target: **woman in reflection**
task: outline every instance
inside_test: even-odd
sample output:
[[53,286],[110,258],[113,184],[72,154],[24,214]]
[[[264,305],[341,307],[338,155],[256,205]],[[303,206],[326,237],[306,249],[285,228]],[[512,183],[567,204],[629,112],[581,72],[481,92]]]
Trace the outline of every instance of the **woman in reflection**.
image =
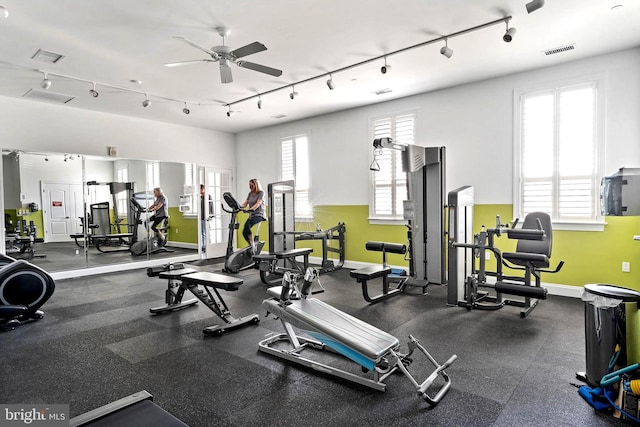
[[245,223],[242,234],[251,247],[252,252],[255,253],[255,244],[251,229],[252,226],[266,220],[264,202],[264,192],[261,187],[260,182],[256,179],[251,179],[249,182],[250,191],[246,199],[241,206],[241,208],[249,210],[249,217]]
[[153,191],[154,197],[155,199],[153,204],[149,207],[149,211],[154,213],[149,219],[152,223],[151,228],[155,233],[158,239],[158,246],[163,247],[166,243],[166,239],[162,231],[156,227],[168,217],[168,201],[160,187],[156,187]]

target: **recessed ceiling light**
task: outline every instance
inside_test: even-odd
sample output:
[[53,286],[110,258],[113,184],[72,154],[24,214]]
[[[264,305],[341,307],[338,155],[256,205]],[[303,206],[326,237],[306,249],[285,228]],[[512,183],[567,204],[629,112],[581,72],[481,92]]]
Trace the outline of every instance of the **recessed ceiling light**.
[[63,59],[66,56],[48,51],[39,48],[31,58],[32,59],[48,63],[56,63]]

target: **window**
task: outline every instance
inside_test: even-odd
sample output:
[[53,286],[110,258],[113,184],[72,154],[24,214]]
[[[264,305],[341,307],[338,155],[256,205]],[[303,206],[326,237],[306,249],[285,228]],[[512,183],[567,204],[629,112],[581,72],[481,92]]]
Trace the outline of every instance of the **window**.
[[[116,198],[118,217],[121,218],[127,218],[129,205],[129,200],[127,199],[128,191],[122,191],[116,194]],[[117,176],[117,182],[125,183],[128,182],[128,167],[118,168],[116,172]]]
[[297,219],[308,219],[313,217],[313,208],[310,199],[310,178],[308,136],[305,134],[294,136],[281,139],[281,149],[280,180],[295,180],[296,195],[295,198],[295,213]]
[[[402,152],[388,148],[382,150],[375,155],[375,160],[379,167],[379,171],[371,171],[372,199],[370,206],[370,217],[380,219],[403,219],[403,201],[407,199],[407,178],[402,166]],[[390,137],[398,144],[413,145],[415,141],[415,121],[416,117],[414,113],[374,119],[371,126],[372,136],[369,142],[378,138]]]
[[146,167],[147,165],[147,183],[150,190],[157,187],[161,187],[160,182],[160,166],[159,162],[147,162]]
[[[197,183],[197,174],[196,165],[192,163],[186,163],[184,166],[185,175],[184,180],[184,185],[185,191],[184,198],[188,203],[189,209],[186,215],[195,215],[198,211],[197,204],[200,198],[199,196],[200,188]],[[186,194],[188,187],[193,189],[191,194]],[[181,196],[181,205],[183,201]]]
[[577,222],[595,222],[598,218],[599,157],[597,82],[584,83],[547,90],[520,94],[519,135],[519,147],[515,150],[518,155],[516,161],[516,217],[521,217],[533,211],[542,211],[550,214],[554,221]]

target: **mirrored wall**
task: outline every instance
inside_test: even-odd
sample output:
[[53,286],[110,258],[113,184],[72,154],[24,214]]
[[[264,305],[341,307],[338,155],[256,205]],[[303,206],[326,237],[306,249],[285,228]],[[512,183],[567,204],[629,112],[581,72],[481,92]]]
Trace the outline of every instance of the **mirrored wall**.
[[[78,155],[66,153],[25,152],[11,149],[2,149],[4,225],[5,251],[9,256],[26,259],[50,272],[57,272],[105,266],[112,266],[154,260],[161,264],[173,259],[198,258],[198,227],[199,191],[196,164],[188,164]],[[157,224],[165,239],[158,239],[158,235],[149,229],[151,213],[149,209],[157,198],[153,188],[160,188],[167,201],[168,219]]]

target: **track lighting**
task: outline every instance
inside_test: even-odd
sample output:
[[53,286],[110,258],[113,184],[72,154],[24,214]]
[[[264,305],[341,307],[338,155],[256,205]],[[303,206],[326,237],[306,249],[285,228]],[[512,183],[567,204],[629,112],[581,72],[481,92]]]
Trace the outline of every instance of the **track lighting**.
[[182,112],[187,115],[190,114],[190,110],[187,106],[187,105],[186,101],[184,104],[184,108],[183,108]]
[[229,117],[232,117],[235,113],[236,112],[231,110],[231,106],[227,107],[229,108],[226,114],[228,118]]
[[142,103],[142,106],[146,108],[147,107],[150,105],[151,105],[151,101],[148,99],[148,95],[146,93],[145,95],[145,99]]
[[44,74],[44,79],[41,81],[40,86],[45,90],[50,88],[52,83],[48,78],[47,72],[43,72]]
[[47,162],[49,161],[48,156],[45,155],[45,157],[44,161]]
[[384,60],[384,66],[381,67],[381,73],[384,74],[385,74],[390,71],[391,67],[391,66],[387,64],[387,59],[385,55]]
[[335,84],[333,80],[332,79],[332,74],[329,74],[329,78],[326,82],[327,85],[330,90],[334,90],[335,88]]
[[506,42],[511,42],[516,32],[516,28],[513,27],[509,28],[509,20],[505,20],[506,28],[507,28],[505,33],[502,39]]
[[300,95],[295,91],[295,87],[296,86],[292,85],[292,91],[289,96],[292,101],[296,96]]
[[543,7],[546,1],[542,0],[533,0],[526,4],[526,9],[529,14],[530,14]]
[[258,109],[262,109],[262,100],[260,96],[258,98],[257,105]]
[[448,40],[449,39],[445,38],[445,46],[440,49],[440,53],[446,57],[450,59],[453,54],[453,50],[448,47]]
[[88,92],[90,93],[92,97],[96,98],[100,95],[99,94],[96,90],[96,84],[94,83],[92,83],[92,89]]
[[0,16],[4,18],[8,18],[9,14],[8,10],[5,7],[1,6],[0,7]]

